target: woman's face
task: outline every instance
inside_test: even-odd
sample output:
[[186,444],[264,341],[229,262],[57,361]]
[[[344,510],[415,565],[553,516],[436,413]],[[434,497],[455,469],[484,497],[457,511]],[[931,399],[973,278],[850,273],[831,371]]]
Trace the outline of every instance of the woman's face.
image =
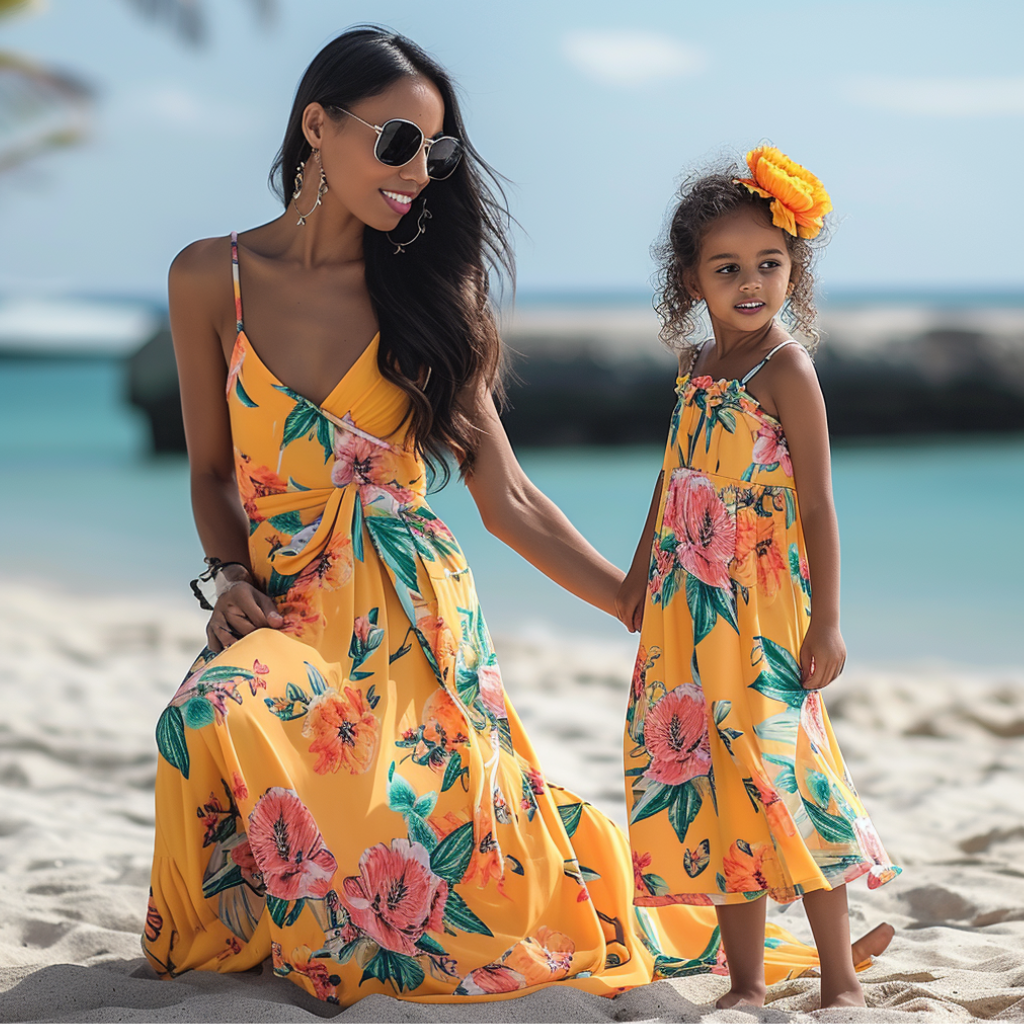
[[735,330],[743,332],[755,331],[766,326],[782,307],[790,290],[792,266],[783,230],[770,224],[760,212],[748,206],[716,219],[704,237],[692,291],[705,300],[713,319]]
[[[371,128],[344,114],[337,120],[327,114],[319,103],[307,106],[303,119],[304,134],[311,146],[319,150],[329,190],[323,201],[325,206],[337,203],[363,223],[382,232],[393,230],[428,183],[425,147],[408,163],[400,167],[390,167],[378,161],[374,154],[377,135]],[[399,118],[414,122],[429,139],[442,131],[445,105],[437,86],[427,78],[418,75],[400,78],[380,94],[354,102],[348,109],[371,125],[383,125],[388,119]],[[315,160],[307,161],[302,203],[315,201],[319,175]]]

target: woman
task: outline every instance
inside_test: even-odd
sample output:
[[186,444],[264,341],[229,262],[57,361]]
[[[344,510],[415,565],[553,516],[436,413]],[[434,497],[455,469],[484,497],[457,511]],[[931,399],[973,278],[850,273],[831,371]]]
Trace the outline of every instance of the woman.
[[[300,85],[273,176],[286,213],[243,235],[197,242],[179,254],[170,272],[170,304],[191,466],[194,516],[218,588],[205,650],[160,719],[156,846],[144,949],[158,972],[169,977],[190,969],[242,971],[273,955],[274,970],[321,999],[346,1004],[378,991],[423,1001],[492,998],[559,981],[605,995],[666,975],[724,971],[711,908],[633,909],[633,867],[621,832],[595,809],[547,783],[502,686],[497,662],[462,552],[425,501],[428,461],[443,474],[445,453],[454,453],[487,527],[569,591],[612,614],[622,573],[599,555],[521,472],[490,397],[499,386],[500,347],[488,304],[488,271],[511,263],[499,207],[484,181],[489,172],[467,140],[449,78],[409,39],[366,27],[335,38],[312,62]],[[768,952],[770,981],[815,965],[814,951],[775,931]]]

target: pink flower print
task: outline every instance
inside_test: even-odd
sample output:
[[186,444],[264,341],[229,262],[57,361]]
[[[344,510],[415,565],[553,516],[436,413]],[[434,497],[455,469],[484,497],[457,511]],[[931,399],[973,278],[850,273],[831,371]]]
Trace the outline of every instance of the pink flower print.
[[455,991],[458,995],[493,995],[515,991],[526,987],[527,983],[525,977],[518,972],[499,963],[494,963],[474,970],[465,977]]
[[722,976],[728,976],[730,973],[724,947],[720,945],[716,955],[715,963],[711,970],[711,974]]
[[647,893],[647,886],[643,876],[644,874],[644,869],[650,867],[652,860],[652,855],[648,852],[640,854],[633,850],[632,855],[635,887],[640,892]]
[[412,956],[422,953],[415,944],[426,931],[440,932],[448,893],[448,883],[435,874],[430,867],[429,854],[423,845],[400,838],[392,839],[390,847],[381,843],[365,850],[359,860],[360,875],[344,879],[342,894],[353,924],[384,949]]
[[698,776],[707,775],[711,765],[711,758],[705,697],[701,688],[690,682],[678,686],[652,705],[647,712],[644,728],[644,744],[652,759],[645,773],[647,778],[670,785],[680,785]]
[[254,678],[249,681],[251,695],[254,697],[259,689],[266,689],[267,684],[266,677],[269,671],[269,667],[260,662],[259,659],[254,659],[253,666]]
[[526,769],[525,773],[532,791],[536,795],[541,795],[545,789],[545,781],[543,776],[539,769],[531,768]]
[[828,749],[829,745],[824,723],[823,706],[819,692],[815,690],[810,690],[801,708],[800,719],[800,725],[810,740],[813,747],[820,751]]
[[679,564],[692,575],[712,586],[723,588],[730,586],[728,567],[734,556],[736,528],[727,508],[708,477],[690,470],[684,468],[673,470],[663,518],[665,524],[673,531],[679,543],[676,553]]
[[233,771],[232,776],[231,791],[237,801],[245,800],[248,796],[248,789],[244,779],[238,771]]
[[754,443],[752,458],[754,464],[761,466],[767,466],[777,464],[781,467],[786,476],[793,477],[793,470],[787,444],[781,425],[765,422],[759,430]]
[[[332,483],[337,487],[344,487],[354,482],[360,486],[370,484],[382,484],[379,464],[385,451],[381,446],[353,431],[340,428],[335,428],[335,440],[334,447],[335,461],[331,475]],[[345,421],[351,422],[350,417],[346,416]]]
[[485,708],[496,719],[507,719],[507,711],[505,706],[503,685],[498,665],[482,666],[478,671],[478,677],[480,697]]
[[249,818],[249,841],[253,856],[262,874],[269,894],[288,900],[311,897],[322,899],[331,888],[331,880],[337,868],[336,860],[324,844],[322,835],[311,813],[294,791],[280,787],[271,787],[259,800]]
[[653,561],[648,583],[648,589],[653,598],[658,595],[661,590],[665,578],[675,567],[675,556],[673,552],[664,550],[659,546],[655,546]]
[[225,391],[226,396],[229,397],[232,390],[238,380],[246,353],[246,349],[243,341],[240,338],[236,343],[232,356],[231,362],[229,367]]
[[695,378],[691,378],[690,382],[694,391],[699,390],[705,390],[713,386],[715,382],[711,376],[707,375],[703,375]]

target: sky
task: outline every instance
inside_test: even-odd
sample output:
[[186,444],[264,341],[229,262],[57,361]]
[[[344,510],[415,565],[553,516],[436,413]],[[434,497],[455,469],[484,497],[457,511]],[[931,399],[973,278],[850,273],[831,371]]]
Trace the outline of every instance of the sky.
[[767,140],[822,178],[835,204],[835,235],[820,268],[825,293],[862,289],[946,291],[1024,289],[1020,174],[1024,163],[1024,4],[1013,2],[929,2],[695,3],[691,0],[421,1],[277,0],[275,19],[264,25],[246,0],[205,0],[207,43],[192,48],[126,0],[48,0],[40,12],[0,21],[0,47],[75,74],[95,89],[96,106],[90,139],[0,176],[0,293],[69,293],[163,297],[168,263],[189,241],[261,224],[281,211],[265,185],[298,80],[319,48],[349,25],[371,19],[407,34],[440,59],[460,84],[471,138],[488,161],[510,179],[521,292],[649,293],[653,265],[650,255],[681,173],[725,153],[738,155]]

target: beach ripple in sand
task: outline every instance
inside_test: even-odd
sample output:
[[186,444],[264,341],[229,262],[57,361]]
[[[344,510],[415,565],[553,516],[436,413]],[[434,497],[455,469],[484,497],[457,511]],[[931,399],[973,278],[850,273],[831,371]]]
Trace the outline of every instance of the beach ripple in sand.
[[[887,918],[898,928],[892,948],[863,977],[871,1009],[817,1012],[817,983],[812,977],[775,985],[763,1012],[711,1009],[728,982],[713,976],[658,982],[608,1001],[561,987],[502,1003],[421,1005],[372,996],[341,1012],[260,970],[234,975],[192,973],[174,982],[157,982],[138,950],[145,908],[153,824],[154,722],[202,639],[202,616],[180,603],[88,598],[21,589],[0,599],[0,672],[4,681],[4,715],[0,727],[0,1021],[307,1021],[338,1015],[350,1021],[719,1021],[1024,1020],[1024,679],[958,673],[938,666],[898,672],[850,671],[826,695],[850,767],[892,854],[907,870],[902,879],[874,893],[851,886],[851,915],[856,932]],[[497,639],[506,683],[553,782],[567,784],[623,820],[620,742],[632,653],[629,641],[573,644]],[[803,938],[809,935],[800,910],[790,910],[781,921]]]

